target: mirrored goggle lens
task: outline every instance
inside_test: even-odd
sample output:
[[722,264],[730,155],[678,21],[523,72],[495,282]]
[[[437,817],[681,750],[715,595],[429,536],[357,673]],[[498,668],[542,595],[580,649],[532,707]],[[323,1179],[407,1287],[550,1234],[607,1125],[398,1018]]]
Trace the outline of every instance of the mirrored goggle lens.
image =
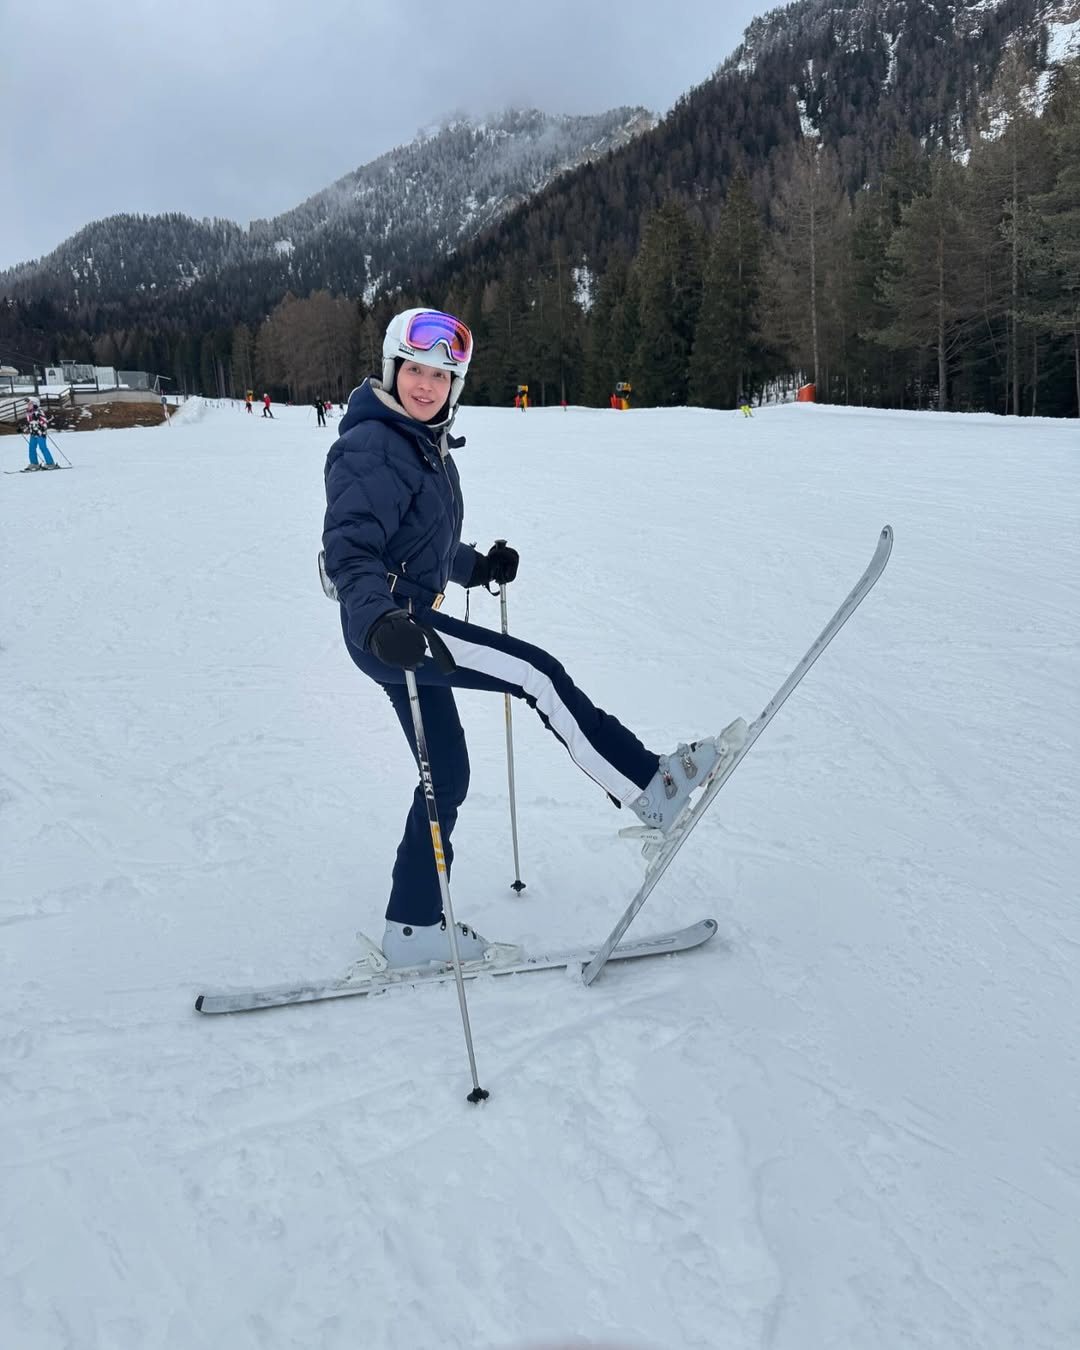
[[405,340],[409,346],[421,351],[430,351],[440,342],[444,342],[453,360],[463,362],[468,361],[471,355],[472,339],[470,331],[461,321],[450,315],[439,312],[426,312],[412,317],[408,325]]

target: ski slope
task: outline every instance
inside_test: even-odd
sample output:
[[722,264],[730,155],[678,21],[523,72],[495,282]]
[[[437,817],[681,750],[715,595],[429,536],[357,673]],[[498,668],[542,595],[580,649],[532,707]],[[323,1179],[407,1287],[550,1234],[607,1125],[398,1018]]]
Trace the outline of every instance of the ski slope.
[[[507,536],[523,558],[508,600],[511,629],[554,650],[582,686],[657,749],[757,714],[860,574],[886,521],[897,535],[886,575],[752,750],[635,922],[631,935],[717,917],[721,933],[699,951],[606,971],[591,989],[558,972],[468,985],[480,1081],[492,1097],[475,1108],[453,986],[213,1019],[191,1011],[199,989],[317,977],[347,964],[357,928],[375,935],[416,770],[389,704],[350,664],[316,574],[327,433],[308,409],[276,409],[276,421],[193,401],[166,427],[63,437],[74,472],[9,477],[0,487],[0,1344],[7,1350],[521,1350],[581,1344],[633,1350],[1074,1350],[1080,1343],[1080,910],[1079,906],[1080,436],[1074,423],[785,406],[742,417],[699,410],[461,410],[467,540]],[[488,937],[550,950],[604,938],[634,892],[642,861],[616,830],[626,822],[521,703],[513,717],[523,894],[514,896],[501,697],[463,693],[473,784],[455,835],[454,908]],[[474,592],[471,618],[499,626],[498,600]],[[3,468],[21,467],[21,441],[0,440]]]

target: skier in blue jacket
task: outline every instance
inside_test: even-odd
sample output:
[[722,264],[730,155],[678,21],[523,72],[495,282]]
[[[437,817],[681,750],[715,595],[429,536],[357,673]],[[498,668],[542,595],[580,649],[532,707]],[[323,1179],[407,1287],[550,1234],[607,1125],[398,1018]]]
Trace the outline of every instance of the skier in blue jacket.
[[[465,442],[449,435],[472,355],[472,335],[460,319],[423,307],[396,315],[385,332],[381,381],[370,377],[353,392],[325,466],[324,572],[338,601],[347,652],[361,671],[385,690],[416,757],[404,671],[415,671],[447,867],[453,863],[452,832],[469,784],[469,759],[453,692],[455,688],[487,690],[524,699],[567,749],[572,759],[619,805],[629,806],[643,823],[666,832],[719,757],[716,737],[681,745],[669,756],[657,756],[613,716],[594,706],[550,653],[520,639],[443,614],[439,609],[449,580],[468,587],[509,584],[517,576],[519,553],[501,542],[484,553],[461,541],[463,506],[457,469],[450,452]],[[451,959],[423,790],[418,784],[394,866],[382,948],[390,967],[408,967]],[[482,960],[489,944],[467,925],[458,924],[458,949],[463,962]],[[437,632],[457,667],[445,674],[430,657],[423,626]]]

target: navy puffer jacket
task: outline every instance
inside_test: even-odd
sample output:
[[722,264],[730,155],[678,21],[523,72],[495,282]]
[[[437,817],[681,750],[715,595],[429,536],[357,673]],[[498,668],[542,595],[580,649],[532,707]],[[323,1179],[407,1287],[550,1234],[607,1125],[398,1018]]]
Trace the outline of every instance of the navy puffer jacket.
[[391,593],[388,574],[404,575],[433,594],[444,591],[449,580],[468,585],[477,561],[476,550],[460,541],[463,507],[457,470],[446,448],[447,424],[434,427],[409,417],[376,380],[367,380],[352,393],[335,442],[328,454],[324,474],[327,504],[323,537],[326,572],[336,587],[346,615],[346,630],[350,643],[365,651],[371,626],[381,615],[409,605]]

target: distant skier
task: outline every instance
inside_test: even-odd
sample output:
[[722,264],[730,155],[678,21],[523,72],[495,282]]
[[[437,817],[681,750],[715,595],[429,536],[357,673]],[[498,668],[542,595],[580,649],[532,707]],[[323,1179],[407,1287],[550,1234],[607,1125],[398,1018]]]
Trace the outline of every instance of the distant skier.
[[269,417],[273,419],[273,414],[271,408],[271,401],[269,393],[264,393],[263,400],[263,417]]
[[[27,405],[25,427],[29,440],[29,467],[36,469],[51,469],[57,467],[47,445],[48,418],[43,409],[34,401],[30,400]],[[38,462],[38,451],[42,453],[43,463]]]
[[313,405],[317,414],[317,426],[322,427],[326,427],[326,421],[325,406],[322,400],[318,398],[314,400]]
[[247,390],[245,396],[245,406],[247,414],[253,414],[253,390]]
[[[679,745],[668,757],[651,751],[615,717],[593,705],[549,652],[499,631],[450,617],[439,610],[448,581],[490,589],[515,580],[520,555],[500,540],[485,555],[461,541],[463,511],[458,472],[449,451],[465,443],[449,436],[473,351],[472,335],[462,321],[435,309],[407,309],[392,319],[384,337],[381,381],[370,377],[352,392],[340,435],[329,451],[324,474],[327,504],[323,533],[325,575],[340,601],[340,618],[347,651],[358,668],[385,691],[411,745],[415,746],[405,670],[415,670],[447,870],[453,861],[451,837],[469,782],[469,759],[453,692],[459,688],[514,695],[533,707],[582,770],[618,805],[627,805],[644,824],[666,833],[721,754],[716,737]],[[381,950],[393,968],[451,959],[423,787],[417,786],[394,868]],[[458,924],[457,946],[462,961],[479,961],[491,945],[465,924]],[[442,640],[457,666],[449,675],[428,658],[426,629]]]

